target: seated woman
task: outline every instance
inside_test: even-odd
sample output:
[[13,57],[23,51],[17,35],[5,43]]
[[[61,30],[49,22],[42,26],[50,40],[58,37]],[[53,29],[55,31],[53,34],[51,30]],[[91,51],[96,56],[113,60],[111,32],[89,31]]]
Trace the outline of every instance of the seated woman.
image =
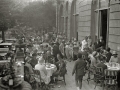
[[29,57],[28,56],[25,60],[24,75],[24,80],[31,84],[32,83],[34,82],[33,75],[34,74],[32,65],[30,64],[31,62],[31,58]]
[[66,68],[66,64],[64,60],[60,57],[60,54],[57,54],[57,57],[59,61],[57,63],[56,61],[57,70],[54,74],[53,72],[53,77],[56,77],[65,75],[67,72]]
[[33,69],[31,63],[30,65],[31,61],[31,58],[29,57],[27,57],[25,61],[25,67],[26,65],[29,69],[29,73],[32,74],[33,74]]
[[40,71],[41,77],[43,81],[45,84],[49,84],[50,80],[50,78],[47,74],[47,71],[44,64],[44,60],[43,57],[41,57],[38,62],[39,63],[35,65],[35,69]]
[[119,63],[119,60],[117,55],[118,55],[116,51],[113,51],[112,55],[109,62],[112,62]]
[[105,63],[105,57],[101,55],[99,58],[100,62],[100,63],[97,64],[97,67],[101,67],[103,70],[103,74],[104,72],[104,70],[107,69],[107,65],[103,64]]
[[52,56],[50,51],[47,51],[46,54],[46,62],[53,64],[55,63],[54,57]]

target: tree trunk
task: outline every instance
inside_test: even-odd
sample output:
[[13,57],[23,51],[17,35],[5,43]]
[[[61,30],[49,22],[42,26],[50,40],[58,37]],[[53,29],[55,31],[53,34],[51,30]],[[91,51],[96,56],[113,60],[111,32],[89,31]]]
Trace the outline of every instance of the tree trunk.
[[4,30],[2,30],[2,39],[4,43],[5,41],[5,37]]

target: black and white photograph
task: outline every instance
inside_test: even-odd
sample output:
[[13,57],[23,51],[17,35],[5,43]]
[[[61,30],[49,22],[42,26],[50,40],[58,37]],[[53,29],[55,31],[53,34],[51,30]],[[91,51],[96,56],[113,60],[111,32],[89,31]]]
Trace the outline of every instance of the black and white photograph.
[[120,0],[0,0],[0,90],[120,90]]

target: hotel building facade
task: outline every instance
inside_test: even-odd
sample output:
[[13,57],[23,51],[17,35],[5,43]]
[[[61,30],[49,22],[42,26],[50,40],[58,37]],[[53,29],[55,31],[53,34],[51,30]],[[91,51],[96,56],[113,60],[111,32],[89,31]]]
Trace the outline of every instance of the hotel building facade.
[[95,42],[101,36],[102,36],[106,44],[106,48],[108,46],[113,50],[120,51],[120,0],[58,0],[57,5],[56,12],[56,24],[58,32],[64,32],[67,36],[68,39],[72,39],[73,37],[77,39],[79,41],[83,40],[85,36],[91,36],[93,42]]

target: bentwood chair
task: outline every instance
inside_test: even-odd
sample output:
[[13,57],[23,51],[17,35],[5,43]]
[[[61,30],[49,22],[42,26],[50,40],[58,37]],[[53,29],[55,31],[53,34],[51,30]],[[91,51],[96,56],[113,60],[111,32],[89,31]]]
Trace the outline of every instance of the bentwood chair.
[[107,90],[108,90],[108,87],[112,88],[112,90],[116,90],[117,88],[117,72],[119,71],[115,70],[110,70],[106,69],[105,72],[105,85],[107,88]]
[[41,77],[41,74],[39,70],[32,69],[34,70],[34,77],[36,81],[36,88],[39,90],[50,90],[50,88],[49,84],[47,85],[45,84]]
[[104,80],[104,72],[102,67],[96,67],[95,70],[94,78],[95,86],[94,90],[96,87],[97,86],[98,86],[100,82],[100,86],[102,86],[104,90],[104,82],[103,84]]
[[90,65],[89,63],[87,69],[88,67],[87,73],[88,71],[87,83],[88,81],[88,85],[90,81],[93,80],[94,80],[94,78],[90,78],[94,75],[95,69],[95,67],[90,67]]
[[34,73],[35,80],[40,83],[41,83],[42,79],[41,78],[41,74],[39,70],[37,70],[33,69]]
[[26,66],[24,66],[24,80],[28,82],[29,84],[29,68]]
[[32,86],[33,90],[37,89],[36,88],[36,81],[34,77],[34,74],[31,74],[28,67],[26,66],[24,66],[24,80],[26,81]]

